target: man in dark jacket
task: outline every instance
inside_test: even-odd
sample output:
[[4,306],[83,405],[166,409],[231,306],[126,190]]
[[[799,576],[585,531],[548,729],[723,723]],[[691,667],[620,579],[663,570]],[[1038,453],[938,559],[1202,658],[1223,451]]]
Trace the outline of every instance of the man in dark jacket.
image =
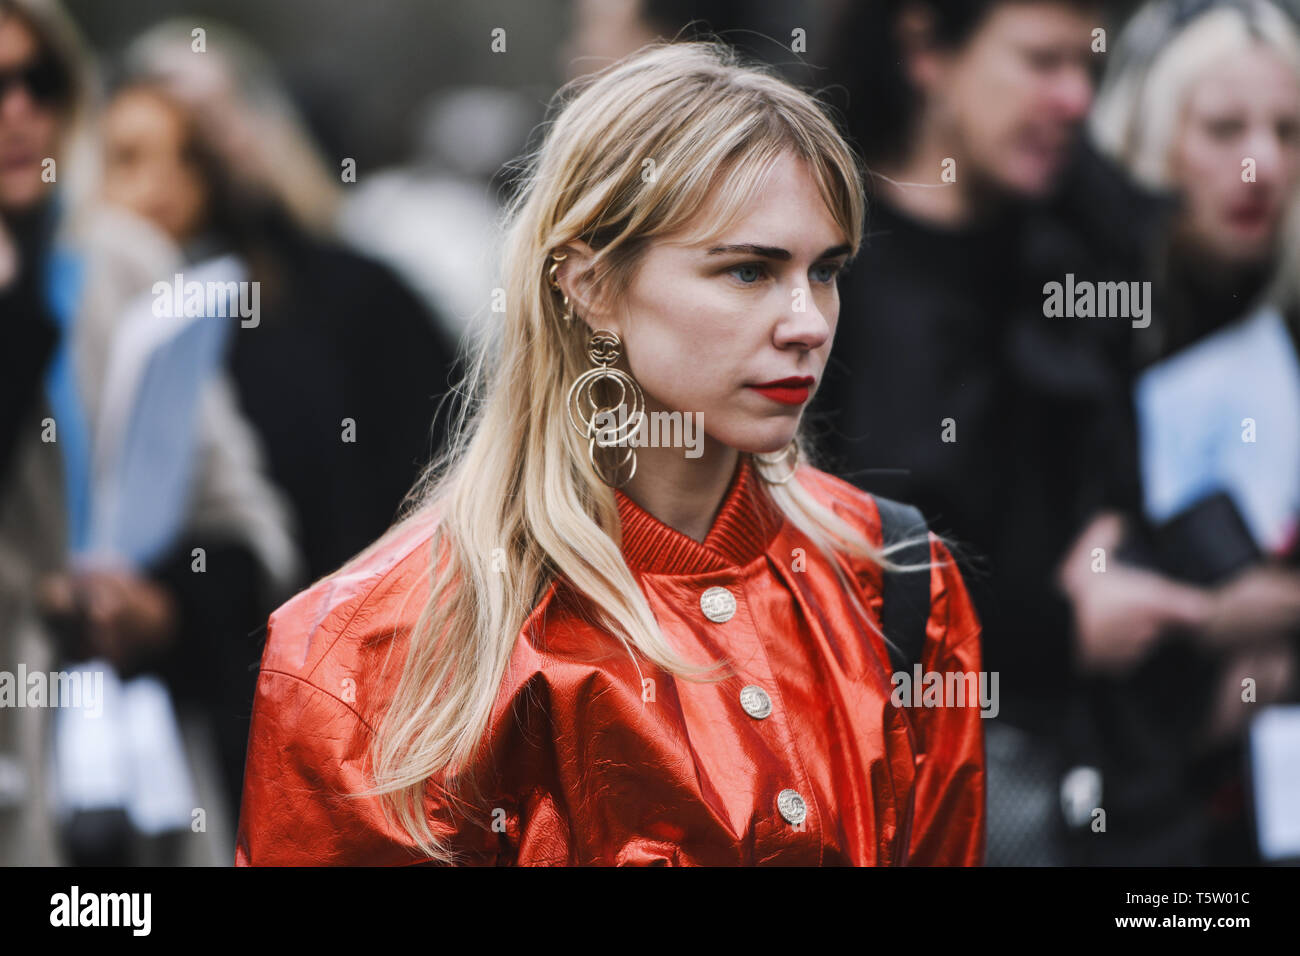
[[[919,505],[937,531],[955,537],[984,628],[985,667],[1000,674],[1001,715],[988,726],[989,864],[1059,864],[1067,861],[1060,783],[1069,763],[1065,744],[1076,668],[1139,654],[1163,628],[1178,624],[1198,606],[1173,582],[1111,561],[1106,574],[1079,573],[1080,561],[1118,546],[1119,515],[1139,504],[1128,371],[1133,322],[1125,318],[1052,318],[1044,309],[1044,285],[1072,273],[1095,282],[1143,278],[1143,245],[1160,209],[1079,142],[1092,91],[1091,30],[1101,22],[1097,3],[987,1],[966,3],[890,2],[857,6],[838,34],[854,41],[831,73],[849,89],[848,124],[874,172],[865,247],[844,283],[834,356],[816,406],[830,466],[868,490]],[[1080,794],[1080,803],[1096,807],[1095,795]]]

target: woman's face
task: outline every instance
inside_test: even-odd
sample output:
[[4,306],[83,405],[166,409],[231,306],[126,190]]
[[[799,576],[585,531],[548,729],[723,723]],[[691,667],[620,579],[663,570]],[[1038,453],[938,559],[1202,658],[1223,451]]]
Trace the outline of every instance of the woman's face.
[[[1209,63],[1190,88],[1170,155],[1171,181],[1181,191],[1186,203],[1179,228],[1182,235],[1220,261],[1246,264],[1266,260],[1278,241],[1285,211],[1296,187],[1300,163],[1300,82],[1286,62],[1264,45]],[[1253,159],[1254,181],[1248,181],[1244,161]]]
[[[42,175],[46,158],[57,155],[60,118],[55,104],[43,99],[24,83],[11,81],[0,88],[0,212],[24,213],[41,201],[51,187],[47,177]],[[41,62],[40,46],[36,37],[17,17],[0,13],[0,73],[10,78],[23,73]]]
[[836,276],[850,252],[845,236],[835,223],[804,164],[790,153],[777,162],[767,184],[753,199],[750,211],[726,234],[693,246],[662,240],[652,243],[625,298],[612,311],[578,312],[592,327],[613,329],[622,339],[627,366],[645,393],[647,411],[699,412],[706,437],[744,452],[780,451],[794,436],[808,400],[820,382],[832,344],[839,308]]
[[149,90],[127,90],[115,98],[107,110],[104,121],[105,165],[103,192],[107,201],[127,208],[152,221],[179,242],[190,238],[200,228],[208,197],[201,173],[188,154],[184,119],[175,106]]

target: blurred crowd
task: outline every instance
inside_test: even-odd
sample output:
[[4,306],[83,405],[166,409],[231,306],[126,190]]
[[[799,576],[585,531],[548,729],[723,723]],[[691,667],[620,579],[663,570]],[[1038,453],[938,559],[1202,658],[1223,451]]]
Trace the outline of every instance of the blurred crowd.
[[[1300,286],[1300,26],[1288,0],[886,0],[756,4],[575,0],[556,85],[653,42],[707,28],[824,94],[865,162],[869,207],[863,250],[844,277],[832,364],[810,412],[825,468],[869,490],[918,505],[958,554],[984,626],[984,667],[1000,674],[999,716],[986,722],[990,865],[1196,865],[1300,859],[1300,797],[1279,783],[1278,758],[1300,744],[1294,706],[1300,702]],[[543,117],[516,91],[469,85],[436,91],[409,162],[365,174],[321,149],[274,66],[248,35],[183,16],[154,25],[120,49],[92,49],[58,0],[0,0],[0,674],[78,674],[96,696],[94,720],[0,682],[0,864],[230,864],[256,670],[268,613],[293,592],[336,568],[389,526],[454,414],[459,341],[490,320],[502,174]]]

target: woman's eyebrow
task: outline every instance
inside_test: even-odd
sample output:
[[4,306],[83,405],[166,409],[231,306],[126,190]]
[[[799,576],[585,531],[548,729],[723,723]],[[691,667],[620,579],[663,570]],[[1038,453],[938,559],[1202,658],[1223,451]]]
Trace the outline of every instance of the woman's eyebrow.
[[[711,248],[707,254],[712,255],[735,253],[754,255],[761,257],[787,261],[792,258],[792,254],[785,249],[754,244],[729,244]],[[821,259],[830,258],[851,252],[851,246],[847,244],[840,244],[824,251],[816,258]]]

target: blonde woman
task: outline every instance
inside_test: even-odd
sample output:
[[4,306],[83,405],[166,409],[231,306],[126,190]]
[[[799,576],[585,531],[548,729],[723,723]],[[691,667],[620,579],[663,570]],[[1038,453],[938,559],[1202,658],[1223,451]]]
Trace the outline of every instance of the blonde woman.
[[[1247,727],[1261,705],[1300,701],[1300,312],[1296,267],[1300,234],[1300,33],[1288,12],[1267,0],[1157,0],[1140,7],[1120,38],[1090,124],[1098,145],[1144,185],[1178,197],[1177,205],[1153,258],[1154,315],[1150,327],[1135,336],[1141,372],[1135,390],[1146,517],[1155,525],[1180,529],[1176,549],[1160,530],[1148,561],[1205,588],[1204,608],[1177,637],[1153,628],[1148,645],[1129,648],[1136,669],[1094,681],[1091,694],[1100,758],[1109,803],[1127,808],[1111,831],[1124,838],[1093,850],[1095,861],[1109,865],[1249,865],[1261,862],[1247,802]],[[1241,698],[1245,679],[1255,688],[1249,704]]]
[[[857,251],[864,213],[859,166],[814,99],[713,43],[657,44],[561,91],[558,111],[508,214],[500,335],[484,337],[470,376],[468,413],[407,516],[375,545],[272,615],[254,711],[237,864],[980,864],[984,848],[984,754],[979,705],[931,696],[926,707],[895,706],[888,647],[881,634],[882,532],[874,499],[805,463],[800,416],[824,369],[838,316],[836,274]],[[944,543],[932,536],[922,670],[975,677],[980,668],[979,623]]]

